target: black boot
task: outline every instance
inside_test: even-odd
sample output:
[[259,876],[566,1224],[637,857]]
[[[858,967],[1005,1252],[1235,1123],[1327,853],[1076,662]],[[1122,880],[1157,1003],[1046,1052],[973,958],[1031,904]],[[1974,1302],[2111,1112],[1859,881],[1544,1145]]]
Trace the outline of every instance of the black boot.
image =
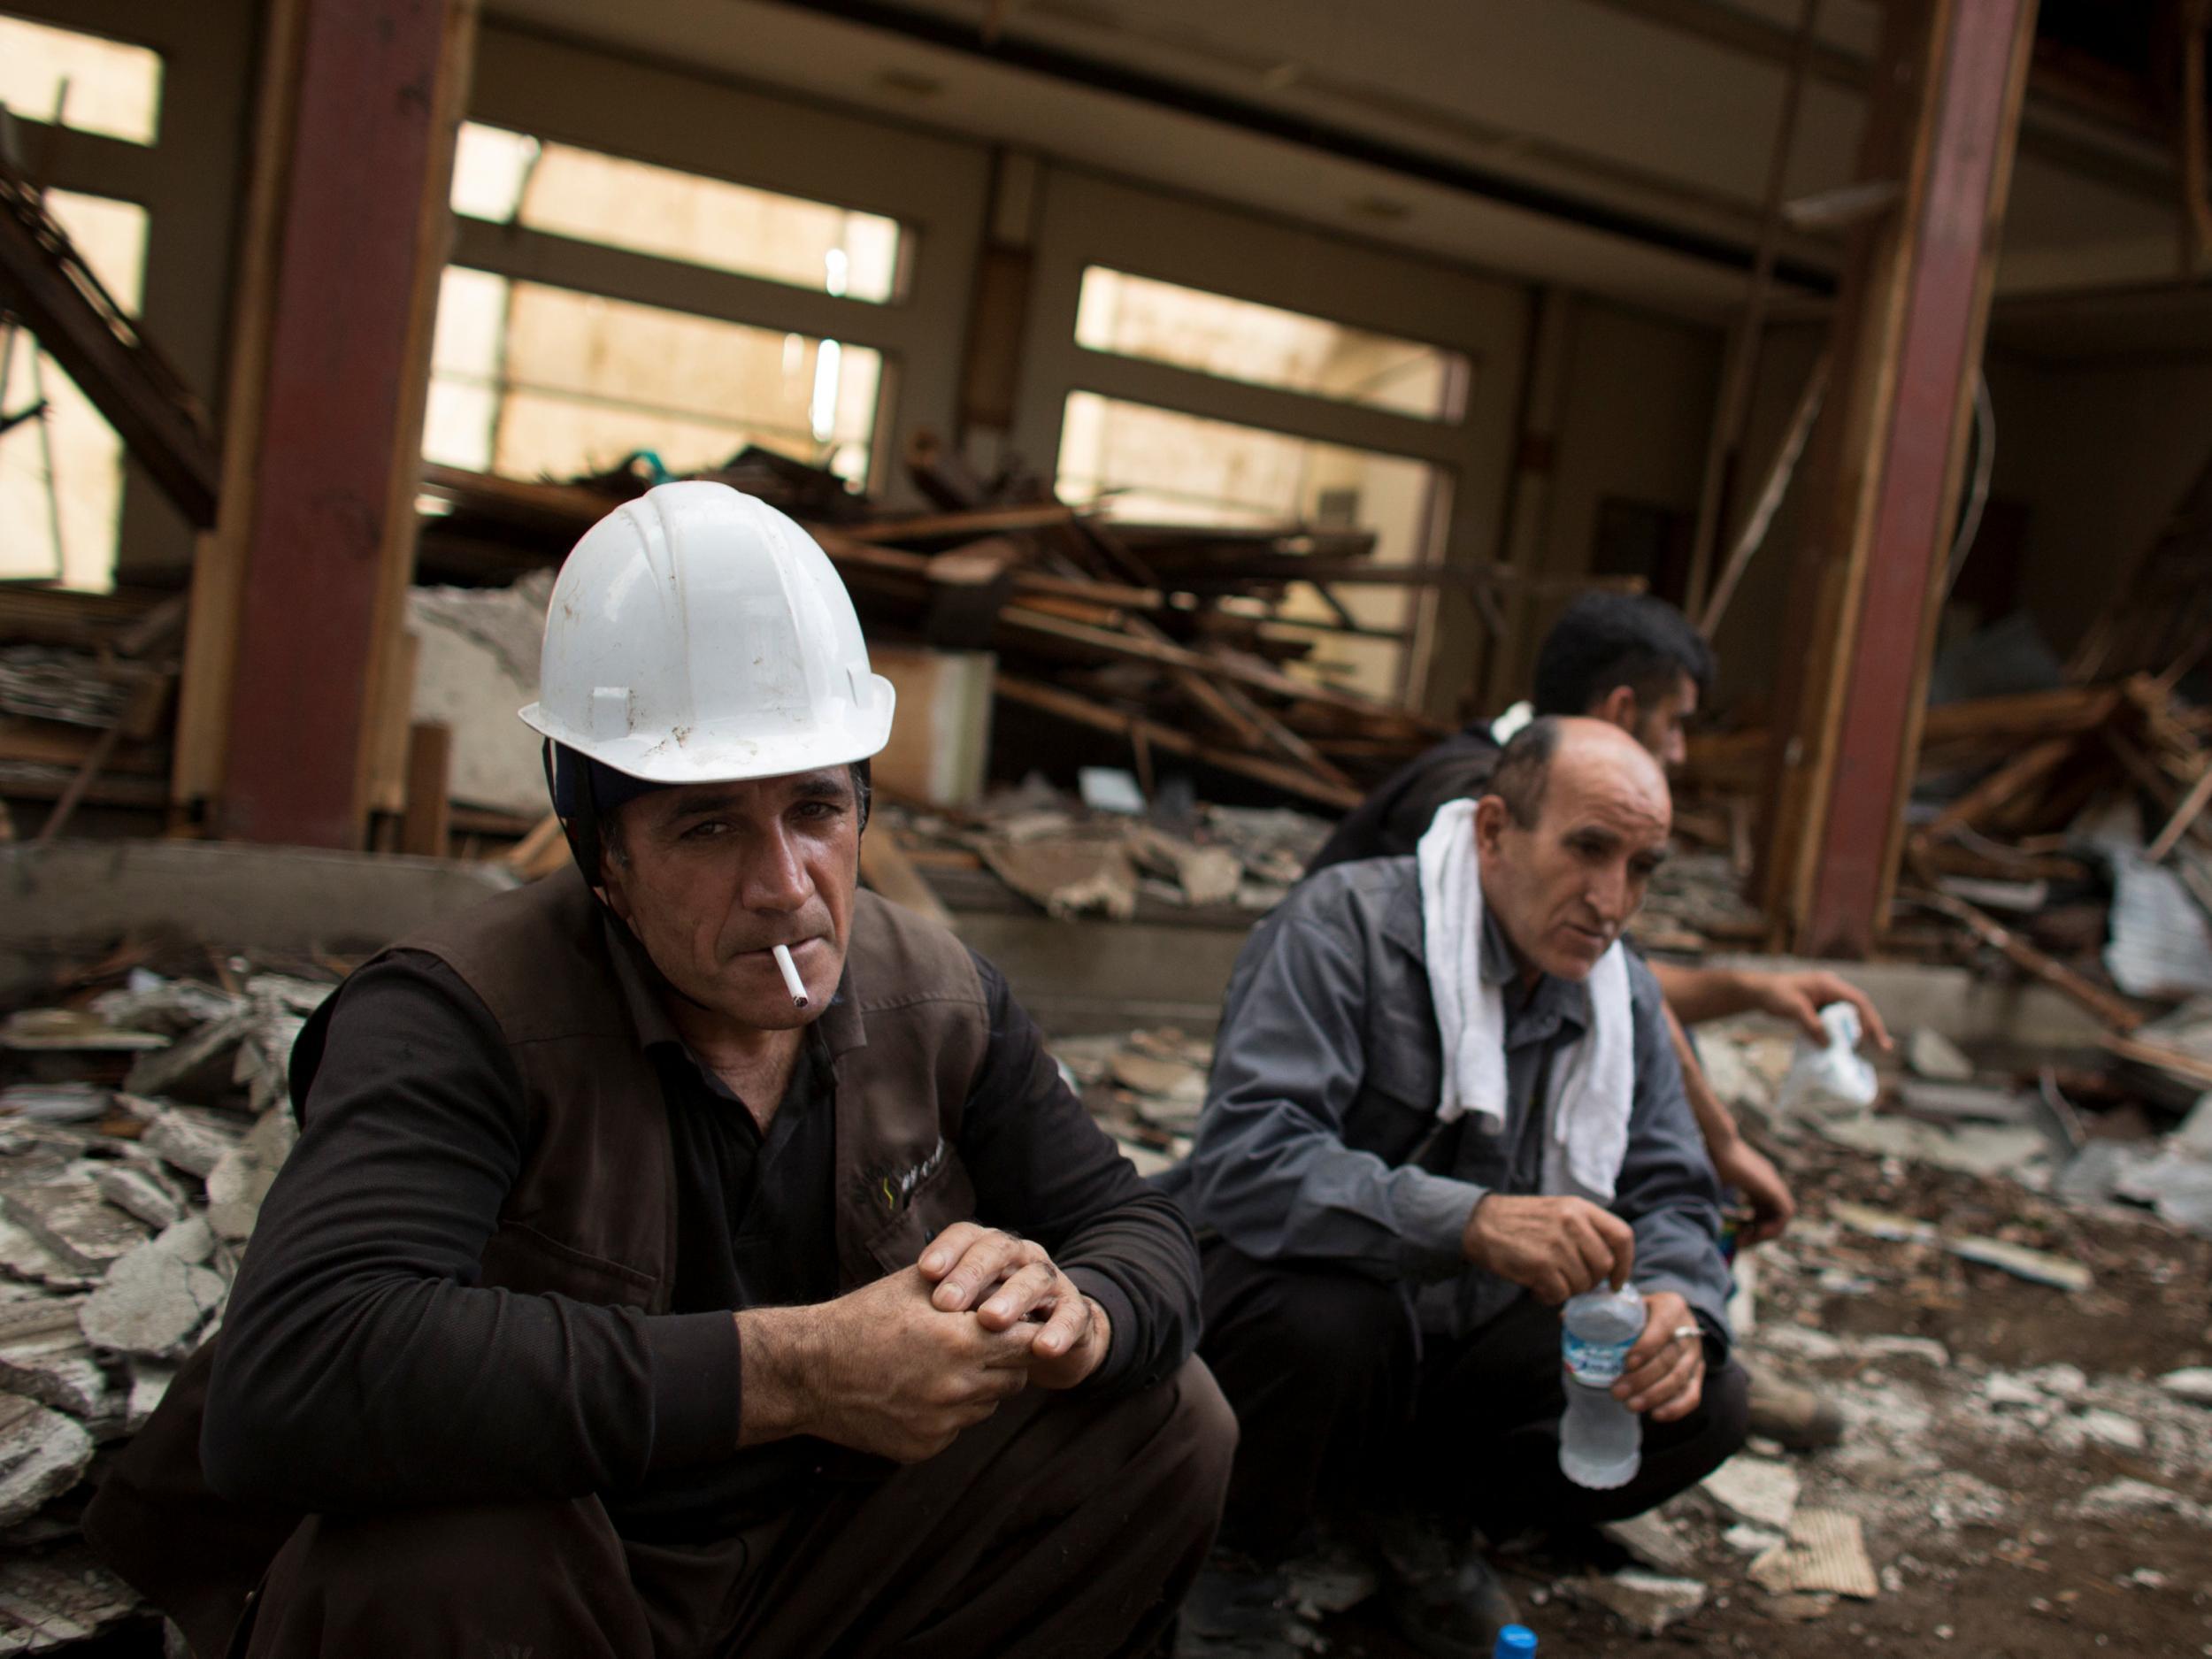
[[1470,1528],[1435,1523],[1409,1512],[1368,1517],[1358,1531],[1375,1558],[1382,1580],[1381,1597],[1388,1620],[1402,1640],[1420,1654],[1438,1659],[1487,1659],[1502,1628],[1518,1620],[1517,1610],[1478,1548]]

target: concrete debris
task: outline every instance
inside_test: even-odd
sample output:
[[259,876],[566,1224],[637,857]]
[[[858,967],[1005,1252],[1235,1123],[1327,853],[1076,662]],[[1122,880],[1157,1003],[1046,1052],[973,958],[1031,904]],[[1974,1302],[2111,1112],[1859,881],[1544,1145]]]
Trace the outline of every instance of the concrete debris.
[[98,1274],[146,1238],[145,1224],[105,1202],[96,1182],[97,1169],[86,1165],[45,1181],[0,1190],[0,1209],[67,1265],[81,1272]]
[[134,970],[125,988],[104,993],[90,1001],[89,1010],[111,1025],[158,1031],[173,1037],[239,1011],[238,997],[194,979],[166,978],[141,970]]
[[232,1240],[244,1240],[251,1233],[263,1200],[274,1179],[275,1172],[263,1165],[242,1146],[226,1153],[207,1177],[208,1224],[219,1237]]
[[2170,1225],[2212,1238],[2212,1159],[2170,1144],[2155,1156],[2121,1169],[2112,1185],[2117,1195],[2150,1206]]
[[105,1117],[113,1108],[112,1091],[88,1083],[25,1083],[0,1089],[0,1113],[19,1119],[42,1123],[70,1124],[90,1122]]
[[2040,1409],[2047,1403],[2047,1397],[2041,1390],[2024,1379],[2003,1372],[1993,1372],[1985,1381],[1981,1391],[1984,1399],[1998,1409]]
[[2212,1368],[2198,1367],[2175,1371],[2158,1379],[2158,1386],[2169,1394],[2200,1405],[2212,1406]]
[[1915,1030],[1908,1040],[1906,1050],[1907,1064],[1916,1076],[1936,1081],[1970,1082],[1976,1073],[1972,1061],[1949,1040],[1939,1032],[1925,1026]]
[[114,1380],[96,1357],[79,1328],[78,1318],[83,1298],[8,1304],[0,1313],[0,1388],[28,1397],[90,1424],[104,1425],[120,1416],[122,1409]]
[[2031,1164],[2047,1159],[2050,1146],[2042,1130],[2030,1126],[1965,1125],[1949,1129],[1901,1117],[1867,1116],[1817,1118],[1818,1133],[1833,1142],[1880,1157],[1897,1157],[1972,1176],[2017,1175]]
[[179,1170],[205,1179],[237,1142],[236,1133],[209,1112],[180,1109],[159,1109],[140,1139],[140,1144]]
[[134,1094],[186,1100],[211,1105],[219,1101],[233,1081],[236,1050],[254,1025],[250,1012],[241,1006],[229,1014],[205,1025],[162,1051],[142,1055],[126,1077],[124,1088]]
[[150,1170],[126,1164],[116,1164],[102,1169],[96,1179],[99,1194],[109,1202],[155,1228],[165,1228],[183,1218],[186,1202],[181,1191]]
[[1740,1453],[1703,1479],[1703,1489],[1741,1519],[1778,1531],[1786,1531],[1798,1503],[1801,1487],[1800,1477],[1787,1463]]
[[1244,878],[1244,862],[1230,849],[1216,846],[1202,847],[1149,827],[1133,832],[1127,842],[1136,863],[1143,869],[1172,878],[1180,887],[1182,902],[1194,908],[1233,902]]
[[88,1275],[71,1265],[27,1231],[0,1216],[0,1271],[15,1279],[63,1291],[88,1288],[96,1282],[96,1275]]
[[1644,1565],[1671,1575],[1686,1575],[1697,1563],[1697,1553],[1694,1546],[1657,1512],[1649,1511],[1628,1520],[1605,1524],[1601,1529],[1601,1534]]
[[1879,1594],[1880,1585],[1867,1551],[1860,1517],[1842,1510],[1804,1509],[1793,1517],[1786,1542],[1760,1556],[1748,1569],[1751,1578],[1771,1594],[1829,1594],[1870,1601]]
[[2197,1526],[2212,1526],[2212,1509],[2170,1490],[2139,1479],[2121,1479],[2093,1488],[2071,1506],[2071,1513],[2084,1519],[2137,1518],[2165,1515]]
[[97,1562],[86,1547],[76,1546],[51,1554],[0,1561],[0,1655],[42,1654],[91,1639],[135,1613],[140,1606],[134,1593]]
[[1199,1104],[1204,1100],[1207,1080],[1204,1071],[1195,1066],[1127,1049],[1114,1056],[1109,1065],[1114,1082],[1137,1093],[1164,1099]]
[[2142,1425],[2116,1412],[2102,1409],[2083,1411],[2075,1420],[2077,1426],[2088,1440],[2112,1448],[2130,1452],[2142,1452],[2147,1444],[2147,1432]]
[[221,1303],[227,1287],[221,1275],[189,1263],[158,1240],[148,1242],[116,1263],[104,1283],[77,1310],[84,1337],[97,1348],[155,1359],[182,1359]]
[[2026,1099],[2015,1090],[1966,1082],[1929,1082],[1909,1080],[1900,1085],[1899,1098],[1905,1113],[1927,1122],[1941,1125],[1965,1122],[1993,1124],[2019,1124],[2032,1121],[2032,1107]]
[[12,1525],[30,1517],[48,1501],[73,1486],[89,1467],[95,1450],[93,1439],[79,1423],[23,1395],[0,1394],[0,1526]]
[[1828,1214],[1839,1224],[1878,1239],[1897,1242],[1933,1243],[1940,1237],[1935,1226],[1914,1217],[1847,1201],[1836,1200],[1829,1202]]
[[20,1052],[128,1053],[165,1049],[172,1044],[170,1037],[158,1033],[118,1028],[95,1012],[65,1009],[21,1010],[0,1022],[0,1048]]
[[130,1368],[131,1379],[127,1408],[127,1431],[134,1434],[142,1426],[159,1405],[178,1372],[176,1367],[151,1361],[134,1361]]
[[1962,1259],[1998,1269],[2028,1281],[2076,1293],[2088,1290],[2093,1281],[2090,1271],[2080,1263],[2000,1240],[1968,1236],[1945,1239],[1945,1248]]
[[1568,1589],[1580,1600],[1601,1607],[1644,1636],[1656,1636],[1699,1610],[1706,1601],[1709,1587],[1701,1581],[1630,1569],[1608,1576],[1593,1575],[1569,1582]]
[[1738,1523],[1725,1529],[1721,1540],[1731,1549],[1747,1555],[1762,1555],[1785,1543],[1786,1538],[1782,1533],[1746,1523]]

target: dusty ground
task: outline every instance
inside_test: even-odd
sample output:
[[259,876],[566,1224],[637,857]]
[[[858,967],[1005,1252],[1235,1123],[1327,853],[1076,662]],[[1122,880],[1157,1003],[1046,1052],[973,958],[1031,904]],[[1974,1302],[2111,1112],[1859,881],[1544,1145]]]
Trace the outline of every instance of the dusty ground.
[[[1927,1171],[1809,1141],[1787,1155],[1807,1212],[1789,1240],[1763,1254],[1759,1326],[1747,1356],[1832,1391],[1851,1421],[1842,1447],[1789,1459],[1802,1479],[1801,1504],[1857,1513],[1885,1588],[1873,1601],[1771,1597],[1747,1578],[1747,1558],[1719,1540],[1731,1517],[1701,1491],[1675,1501],[1664,1514],[1697,1553],[1692,1573],[1709,1585],[1708,1605],[1654,1640],[1573,1599],[1566,1578],[1514,1569],[1509,1579],[1547,1653],[1586,1657],[1655,1653],[1987,1655],[1992,1659],[2051,1659],[2094,1650],[2139,1655],[2212,1655],[2212,1409],[2173,1399],[2154,1386],[2161,1373],[2212,1363],[2212,1245],[2147,1220],[2085,1215],[2001,1181]],[[2030,1284],[1923,1245],[1880,1240],[1835,1225],[1827,1211],[1835,1198],[1889,1209],[1959,1230],[1996,1233],[2085,1263],[2095,1283],[2079,1295]],[[1323,1642],[1331,1652],[1394,1659],[1405,1652],[1363,1609],[1324,1621]],[[2081,1514],[2084,1495],[2124,1479],[2176,1494],[2182,1513]],[[2017,1382],[2032,1404],[1994,1405],[1986,1391],[1994,1371]],[[2093,1412],[2112,1412],[2142,1428],[2140,1449],[2101,1442],[2084,1425],[2124,1443],[2131,1435]]]

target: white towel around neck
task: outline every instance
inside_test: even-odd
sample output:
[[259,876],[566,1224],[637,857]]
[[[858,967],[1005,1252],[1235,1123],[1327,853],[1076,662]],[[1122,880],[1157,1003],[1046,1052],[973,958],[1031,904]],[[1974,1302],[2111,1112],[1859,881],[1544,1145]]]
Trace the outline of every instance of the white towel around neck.
[[[1442,1047],[1442,1083],[1438,1112],[1446,1123],[1471,1112],[1489,1134],[1502,1132],[1509,1099],[1503,987],[1486,982],[1481,971],[1485,908],[1473,826],[1476,802],[1462,799],[1441,807],[1417,848],[1426,964]],[[1634,1086],[1633,1026],[1625,949],[1617,940],[1599,959],[1588,978],[1591,1028],[1549,1067],[1542,1180],[1544,1194],[1578,1195],[1601,1204],[1611,1202],[1627,1146]]]

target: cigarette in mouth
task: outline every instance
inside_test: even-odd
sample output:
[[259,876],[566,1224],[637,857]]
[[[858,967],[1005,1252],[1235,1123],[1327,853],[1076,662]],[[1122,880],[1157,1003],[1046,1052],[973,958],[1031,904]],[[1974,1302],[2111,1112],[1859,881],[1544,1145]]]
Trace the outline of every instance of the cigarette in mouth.
[[780,972],[795,1008],[803,1009],[810,1005],[804,985],[796,970],[789,949],[786,945],[779,943],[772,948],[772,954]]

